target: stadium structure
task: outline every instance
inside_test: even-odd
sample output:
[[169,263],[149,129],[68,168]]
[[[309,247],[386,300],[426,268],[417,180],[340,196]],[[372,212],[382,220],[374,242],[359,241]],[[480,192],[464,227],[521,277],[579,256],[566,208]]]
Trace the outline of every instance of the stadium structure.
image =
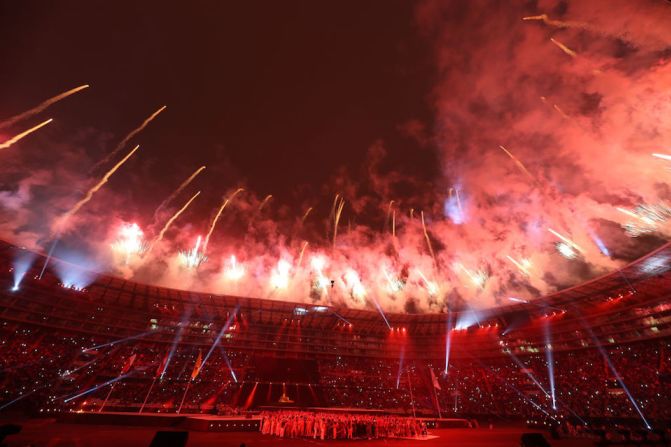
[[[359,310],[245,297],[223,296],[150,286],[99,274],[84,288],[65,283],[49,270],[41,271],[45,258],[4,242],[0,249],[2,394],[0,406],[37,415],[55,414],[62,418],[98,415],[160,415],[247,416],[275,410],[370,412],[422,418],[432,426],[467,425],[511,421],[566,431],[592,433],[599,427],[623,424],[633,430],[663,430],[671,414],[671,340],[671,306],[669,299],[671,245],[666,245],[623,268],[596,279],[531,302],[511,298],[510,305],[485,310],[463,309],[441,314],[386,314],[386,318],[375,310]],[[259,418],[238,420],[242,429],[259,430]],[[75,266],[65,265],[75,278],[93,274]],[[29,257],[34,261],[26,270],[15,261]],[[204,419],[205,429],[217,429],[214,419]]]

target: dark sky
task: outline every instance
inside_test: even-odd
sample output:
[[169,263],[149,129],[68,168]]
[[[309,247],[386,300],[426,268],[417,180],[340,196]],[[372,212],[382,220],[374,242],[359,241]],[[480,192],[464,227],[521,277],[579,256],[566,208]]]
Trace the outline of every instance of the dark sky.
[[92,1],[0,1],[0,99],[0,117],[11,116],[63,90],[88,82],[92,88],[53,107],[47,114],[56,118],[62,135],[89,127],[111,137],[104,147],[91,149],[93,158],[99,158],[160,105],[166,104],[169,109],[136,140],[142,144],[142,169],[152,177],[157,196],[163,196],[198,165],[208,164],[207,185],[223,191],[242,180],[260,195],[271,194],[290,202],[297,189],[321,195],[325,184],[342,165],[356,178],[370,145],[382,138],[389,152],[387,167],[421,176],[435,165],[431,151],[419,150],[416,142],[399,131],[399,126],[413,119],[431,126],[430,97],[433,73],[430,47],[415,28],[412,1],[235,1],[160,2]]

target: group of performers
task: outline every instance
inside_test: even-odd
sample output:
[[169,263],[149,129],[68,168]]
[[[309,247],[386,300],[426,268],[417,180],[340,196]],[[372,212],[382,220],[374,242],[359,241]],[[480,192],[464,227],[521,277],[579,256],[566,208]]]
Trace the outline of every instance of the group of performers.
[[262,412],[260,428],[261,433],[286,438],[342,439],[413,438],[427,435],[426,424],[414,418],[393,416],[296,411]]

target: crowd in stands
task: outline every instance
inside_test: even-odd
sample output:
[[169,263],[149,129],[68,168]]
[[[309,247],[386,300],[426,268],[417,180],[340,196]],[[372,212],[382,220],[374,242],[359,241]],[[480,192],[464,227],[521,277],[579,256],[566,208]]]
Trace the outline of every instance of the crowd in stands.
[[[401,415],[441,415],[445,417],[477,417],[482,421],[504,418],[542,419],[547,422],[578,427],[601,424],[605,418],[611,421],[629,420],[640,423],[642,413],[651,425],[671,421],[671,340],[662,339],[610,347],[604,350],[588,349],[554,353],[551,359],[542,351],[518,356],[503,351],[499,357],[486,359],[464,358],[453,359],[445,375],[443,360],[427,361],[330,356],[317,360],[318,376],[316,383],[286,385],[296,406],[306,405],[295,395],[309,396],[309,406],[336,408],[375,409]],[[232,414],[277,404],[278,385],[266,384],[263,393],[256,386],[261,379],[255,375],[254,354],[240,350],[215,349],[198,373],[194,374],[196,362],[207,354],[207,347],[178,344],[174,346],[137,339],[111,344],[114,339],[71,333],[60,333],[35,325],[2,321],[0,325],[0,411],[6,408],[78,410],[106,410],[129,411]],[[348,433],[348,425],[361,420],[342,420],[335,416],[287,412],[275,416],[292,433],[294,422],[304,424],[301,433],[308,433],[307,421],[312,419],[312,437],[317,418],[326,423],[324,437]],[[378,417],[375,422],[374,436],[391,436],[384,428],[384,419]],[[549,378],[550,365],[554,374],[554,389]],[[269,431],[276,434],[278,423],[276,419]]]
[[408,417],[360,414],[296,411],[275,411],[261,413],[260,431],[264,434],[274,435],[283,438],[310,438],[323,440],[328,439],[367,439],[390,438],[413,438],[427,435],[427,429],[426,424],[415,418]]

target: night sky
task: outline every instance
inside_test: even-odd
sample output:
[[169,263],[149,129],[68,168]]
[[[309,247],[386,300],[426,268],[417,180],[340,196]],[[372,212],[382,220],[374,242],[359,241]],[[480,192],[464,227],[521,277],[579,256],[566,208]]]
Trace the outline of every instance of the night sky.
[[210,188],[224,190],[242,183],[262,196],[270,194],[290,205],[293,198],[335,194],[325,186],[343,167],[356,179],[369,147],[379,140],[385,141],[390,168],[425,175],[435,171],[435,156],[423,149],[403,130],[409,121],[431,126],[430,95],[434,70],[428,45],[416,28],[411,1],[309,2],[193,2],[177,5],[171,2],[1,2],[0,11],[0,57],[6,67],[0,74],[1,116],[9,116],[61,91],[87,82],[93,87],[72,101],[63,102],[53,109],[62,133],[88,127],[107,134],[106,144],[88,150],[92,160],[99,159],[130,130],[161,105],[168,105],[167,111],[136,140],[143,145],[141,165],[149,182],[144,197],[150,203],[168,194],[173,186],[201,163],[209,166],[203,179]]

